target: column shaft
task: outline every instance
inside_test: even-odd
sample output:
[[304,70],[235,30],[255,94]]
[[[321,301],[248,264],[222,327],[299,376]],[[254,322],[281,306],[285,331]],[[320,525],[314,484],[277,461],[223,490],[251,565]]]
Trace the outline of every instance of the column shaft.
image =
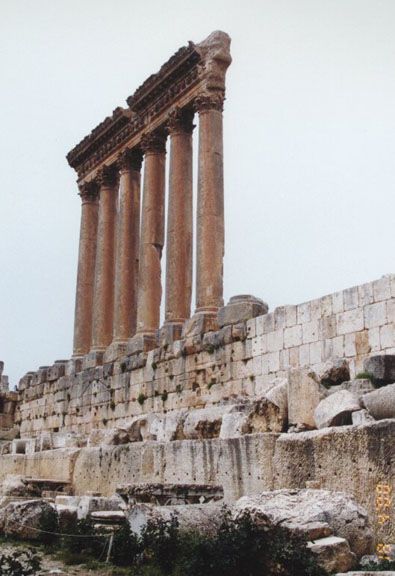
[[101,182],[100,187],[97,251],[96,256],[92,335],[92,351],[99,352],[103,351],[112,342],[113,324],[114,284],[114,265],[115,225],[117,194],[117,189],[113,171],[107,168],[100,173]]
[[113,342],[125,342],[136,332],[138,273],[140,225],[140,181],[141,153],[136,151],[134,153],[126,152],[119,160],[120,175],[119,202],[117,225],[117,235],[115,278],[114,311]]
[[93,297],[97,237],[98,212],[98,201],[97,186],[93,183],[82,186],[80,194],[82,202],[80,232],[78,265],[75,310],[74,331],[73,356],[80,356],[88,353],[91,346]]
[[140,250],[138,299],[137,314],[137,333],[141,334],[154,335],[159,326],[160,318],[160,308],[162,292],[161,281],[161,259],[164,242],[164,203],[165,181],[165,141],[163,137],[153,137],[147,137],[144,143],[145,161],[144,176],[142,220],[142,228]]
[[169,124],[171,144],[170,151],[169,197],[167,223],[167,252],[165,322],[182,324],[190,315],[192,287],[192,258],[193,236],[193,207],[192,184],[192,115],[179,115],[172,118]]
[[[222,101],[219,105],[216,101],[202,99],[199,103],[199,164],[197,214],[197,237],[196,312],[215,312],[223,303],[223,267],[224,245],[224,193],[223,170],[223,140]],[[212,105],[218,104],[215,109]]]

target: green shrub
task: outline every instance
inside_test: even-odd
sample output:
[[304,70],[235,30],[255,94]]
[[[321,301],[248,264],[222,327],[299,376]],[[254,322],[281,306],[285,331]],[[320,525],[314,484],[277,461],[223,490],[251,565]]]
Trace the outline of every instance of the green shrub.
[[140,539],[130,530],[129,524],[126,521],[115,533],[111,553],[111,561],[117,566],[130,566],[135,563],[142,551]]
[[142,393],[140,393],[137,398],[138,403],[139,403],[142,407],[146,399],[146,396]]
[[59,531],[59,525],[57,512],[53,508],[43,511],[40,519],[39,528],[42,532],[40,535],[40,541],[47,545],[51,545],[55,543],[58,538],[57,534]]

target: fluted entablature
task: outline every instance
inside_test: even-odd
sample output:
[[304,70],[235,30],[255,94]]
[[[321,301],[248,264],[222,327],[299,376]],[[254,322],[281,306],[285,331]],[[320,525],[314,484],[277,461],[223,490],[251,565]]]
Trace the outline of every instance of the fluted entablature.
[[[222,302],[222,262],[224,250],[222,136],[222,113],[225,96],[225,73],[231,61],[229,35],[218,30],[201,43],[190,43],[179,50],[153,75],[148,78],[127,100],[127,107],[118,107],[67,155],[68,163],[76,170],[82,203],[92,205],[83,214],[81,226],[89,229],[89,241],[85,232],[81,233],[75,326],[84,326],[82,338],[77,334],[74,355],[90,353],[107,355],[109,360],[125,350],[126,342],[138,337],[140,343],[126,347],[133,351],[145,347],[146,339],[155,340],[160,324],[160,310],[162,299],[161,256],[165,246],[166,146],[170,153],[168,183],[166,291],[164,335],[173,339],[179,335],[185,322],[190,316],[193,268],[193,117],[199,114],[199,144],[198,195],[196,221],[197,247],[196,278],[196,313],[213,315]],[[144,162],[144,192],[140,200],[140,174]],[[89,299],[81,296],[85,286],[89,286]]]

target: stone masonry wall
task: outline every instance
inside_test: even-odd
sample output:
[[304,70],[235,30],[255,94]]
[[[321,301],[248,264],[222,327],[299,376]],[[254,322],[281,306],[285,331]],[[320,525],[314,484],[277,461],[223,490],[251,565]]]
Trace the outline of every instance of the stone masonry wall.
[[314,370],[331,357],[347,357],[352,377],[363,370],[363,360],[370,354],[395,353],[395,275],[388,275],[376,281],[355,287],[302,304],[279,307],[272,312],[233,326],[226,326],[219,331],[187,338],[144,354],[125,357],[114,363],[93,367],[83,366],[80,360],[58,361],[51,367],[44,367],[23,377],[19,385],[19,403],[16,415],[22,437],[37,436],[44,432],[69,431],[87,433],[94,428],[107,428],[124,425],[136,415],[202,407],[246,396],[261,395],[275,377],[285,376],[290,368],[308,366]]

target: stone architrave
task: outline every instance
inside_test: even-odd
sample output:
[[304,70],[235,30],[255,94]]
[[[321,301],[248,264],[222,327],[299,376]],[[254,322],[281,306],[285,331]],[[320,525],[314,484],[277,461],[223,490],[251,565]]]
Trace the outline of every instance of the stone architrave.
[[167,239],[165,325],[162,331],[169,335],[170,340],[180,338],[183,323],[190,315],[192,287],[193,216],[192,175],[192,149],[193,111],[174,109],[170,115],[168,125],[170,137],[170,164]]
[[139,281],[137,312],[137,330],[136,335],[127,350],[133,352],[154,345],[160,320],[160,308],[162,292],[161,277],[161,260],[164,241],[165,187],[165,176],[166,134],[162,131],[156,131],[145,136],[142,142],[142,148],[144,152],[144,180],[142,218],[142,226],[140,242]]
[[94,279],[96,252],[97,236],[98,214],[98,188],[96,182],[91,182],[80,186],[80,194],[82,203],[81,211],[80,237],[75,309],[74,333],[73,356],[76,357],[87,354],[91,346]]
[[100,187],[98,231],[95,271],[95,278],[93,308],[92,343],[91,352],[96,353],[104,352],[106,348],[112,341],[113,325],[114,283],[115,229],[117,194],[117,180],[114,168],[105,166],[100,171],[98,176]]
[[119,170],[119,201],[117,222],[116,243],[114,301],[113,343],[106,353],[106,361],[111,361],[124,351],[128,339],[134,335],[136,330],[138,275],[140,228],[140,174],[142,159],[142,152],[138,149],[124,151],[119,157],[117,163]]

